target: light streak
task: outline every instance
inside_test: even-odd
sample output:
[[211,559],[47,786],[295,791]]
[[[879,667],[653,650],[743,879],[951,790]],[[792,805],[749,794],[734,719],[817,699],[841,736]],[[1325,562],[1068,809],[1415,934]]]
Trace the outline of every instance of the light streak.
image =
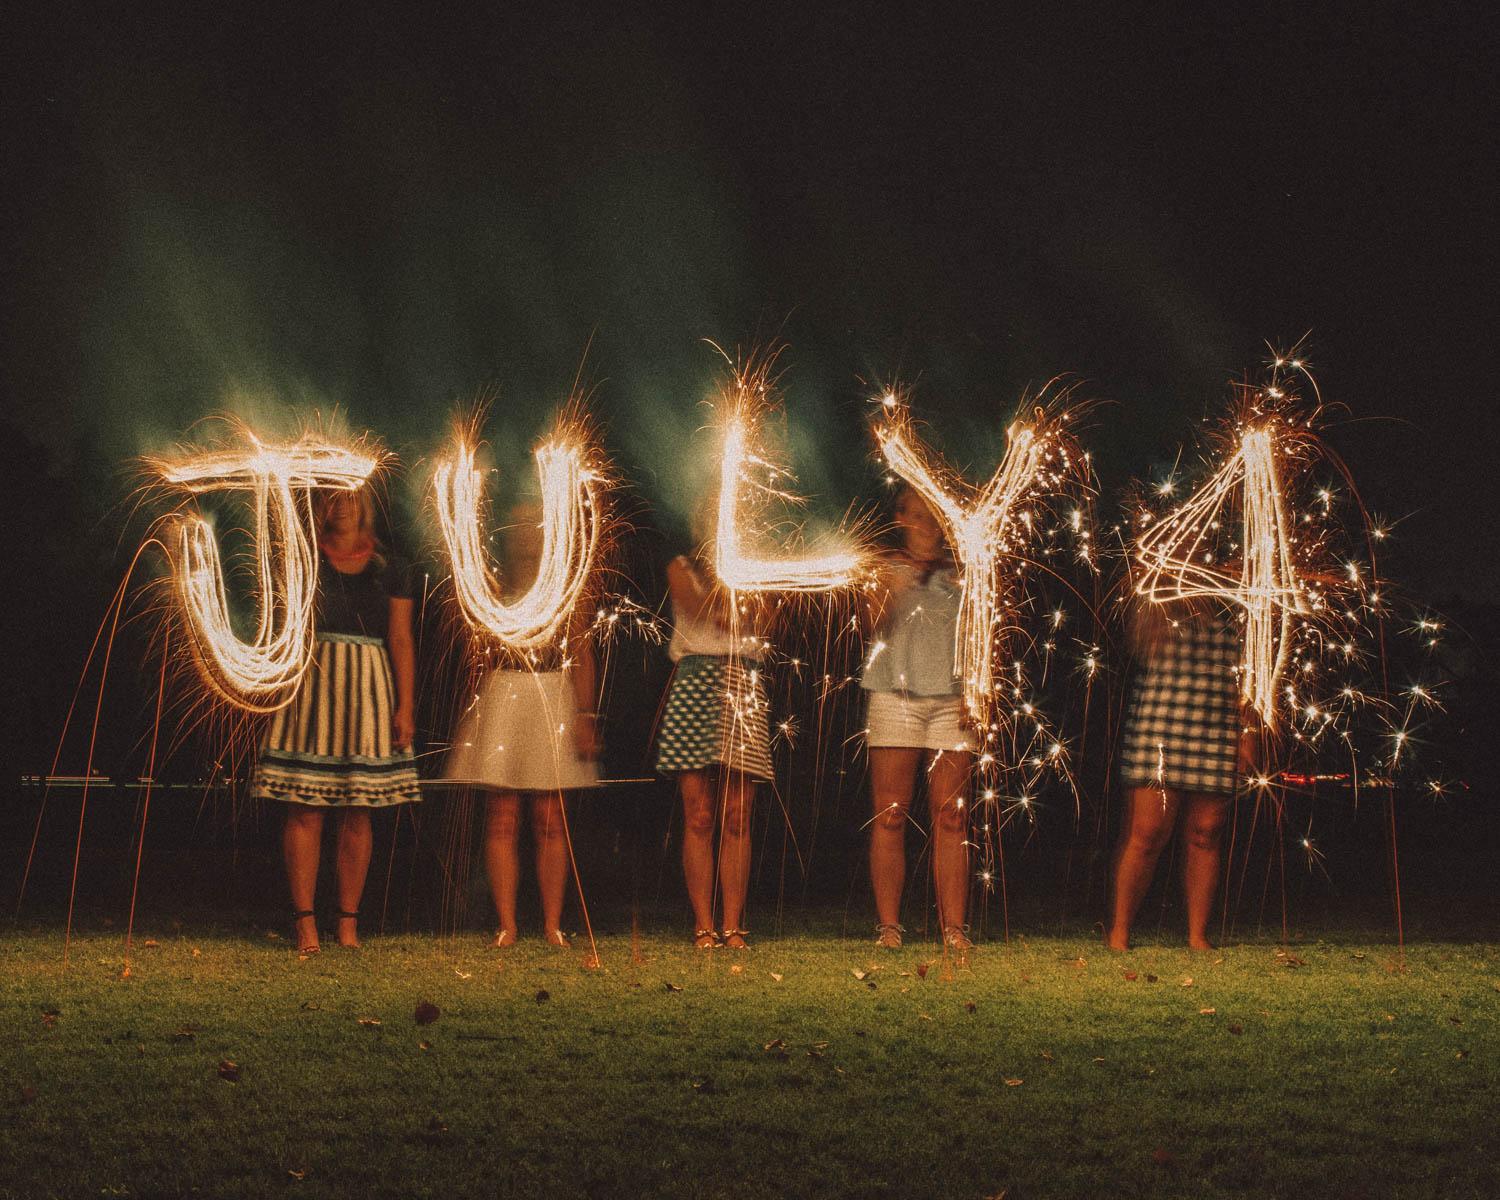
[[765,510],[773,503],[797,505],[801,499],[777,484],[778,477],[791,480],[789,473],[767,457],[758,444],[770,388],[768,374],[772,360],[735,367],[719,406],[724,415],[714,547],[714,569],[719,581],[732,593],[800,592],[805,593],[831,591],[851,586],[869,563],[869,553],[857,538],[841,530],[827,533],[806,546],[794,547],[784,538],[781,548],[771,549],[772,532]]
[[[1140,570],[1135,592],[1156,605],[1208,597],[1240,605],[1245,611],[1241,681],[1241,697],[1257,711],[1268,728],[1276,727],[1276,692],[1291,651],[1290,633],[1294,616],[1310,610],[1293,561],[1276,420],[1246,428],[1230,458],[1186,500],[1139,535],[1134,554]],[[1240,498],[1241,561],[1237,571],[1215,565],[1213,529],[1237,494]]]
[[1014,610],[1014,595],[1017,585],[1013,562],[1031,538],[1036,521],[1027,506],[1059,487],[1072,470],[1072,453],[1056,427],[1062,423],[1039,416],[1033,423],[1015,422],[1007,430],[1007,450],[998,468],[983,489],[976,489],[943,464],[917,438],[904,408],[885,402],[884,419],[875,432],[881,453],[891,470],[913,487],[937,514],[962,568],[954,669],[962,683],[965,712],[971,720],[982,721],[996,695],[996,666]]
[[601,542],[603,517],[600,506],[604,481],[587,440],[565,422],[534,453],[541,497],[541,549],[536,578],[523,594],[509,601],[502,599],[503,589],[486,549],[482,473],[475,468],[476,447],[467,432],[457,433],[450,451],[435,470],[434,485],[437,513],[460,610],[472,628],[516,652],[536,651],[558,641],[589,580]]
[[250,639],[240,638],[231,619],[221,556],[213,529],[204,518],[193,513],[176,518],[175,536],[166,539],[172,561],[174,590],[201,677],[219,696],[235,706],[254,712],[271,712],[290,703],[311,660],[318,567],[306,503],[307,489],[322,487],[354,490],[363,485],[379,464],[380,457],[356,445],[343,445],[307,435],[292,443],[267,444],[246,427],[235,426],[244,446],[148,460],[161,480],[192,494],[249,489],[252,495],[256,622]]

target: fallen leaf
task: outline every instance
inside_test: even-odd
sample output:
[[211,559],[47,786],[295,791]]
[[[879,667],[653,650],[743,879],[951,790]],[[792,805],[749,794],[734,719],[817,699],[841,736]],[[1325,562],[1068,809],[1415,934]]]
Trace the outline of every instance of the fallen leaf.
[[535,995],[535,1003],[542,1004],[550,1000],[550,993],[545,989],[539,989]]
[[716,1086],[712,1077],[704,1077],[704,1078],[693,1081],[691,1086],[694,1090],[704,1094],[714,1094],[717,1090]]
[[785,1048],[786,1044],[784,1039],[778,1038],[763,1044],[763,1051],[768,1052]]
[[916,965],[915,970],[916,975],[920,978],[925,979],[931,964],[927,962],[923,962]]
[[1039,1057],[1046,1062],[1051,1062],[1055,1061],[1054,1055],[1051,1051],[1045,1050],[1040,1053]]
[[676,984],[669,981],[664,981],[663,983],[664,989],[668,992],[681,992],[683,989],[682,985]]
[[1228,1025],[1228,1031],[1233,1035],[1240,1036],[1243,1032],[1243,1026],[1237,1023]]
[[1139,977],[1137,972],[1130,970],[1125,970],[1123,973],[1124,979],[1129,982],[1136,981]]
[[307,1176],[308,1172],[308,1168],[289,1168],[287,1173],[289,1177],[295,1180],[300,1181],[304,1180]]
[[218,1074],[220,1078],[228,1082],[237,1083],[241,1076],[241,1069],[237,1063],[228,1059],[222,1059],[218,1066]]
[[775,972],[769,972],[770,977],[773,981],[778,983],[782,981],[784,977],[783,974]]
[[201,956],[201,950],[197,947],[192,947],[190,951],[191,956],[196,958]]
[[933,1019],[931,1015],[922,1011],[919,1015],[919,1019],[931,1022]]
[[1075,959],[1070,961],[1070,965],[1077,969],[1085,968],[1087,964],[1087,961],[1083,956],[1079,956]]
[[265,937],[269,940],[280,940],[281,936],[276,930],[268,930]]
[[1107,1060],[1103,1057],[1094,1057],[1091,1061],[1096,1064],[1104,1063]]
[[302,1003],[300,1008],[305,1011],[316,1011],[320,1010],[320,1006],[317,1002],[308,1000]]
[[1463,1021],[1460,1017],[1450,1015],[1448,1019],[1453,1026],[1462,1026]]
[[1016,1087],[1021,1086],[1024,1082],[1024,1080],[1020,1078],[1007,1078],[1003,1081],[1007,1087]]
[[418,1047],[420,1051],[429,1051],[431,1048],[431,1043],[427,1041],[423,1040],[418,1042]]
[[977,1007],[974,1001],[970,1000],[965,1002],[964,1007],[966,1012],[972,1014],[977,1011]]
[[1194,987],[1194,979],[1190,976],[1184,976],[1180,982],[1180,986],[1184,988]]
[[1355,952],[1351,955],[1356,961],[1364,961],[1367,955],[1363,952]]
[[1199,1012],[1201,1016],[1209,1016],[1216,1015],[1216,1008],[1211,1007],[1200,1008]]
[[1158,1147],[1152,1153],[1152,1160],[1157,1166],[1167,1167],[1175,1164],[1175,1158],[1173,1154],[1166,1149]]
[[144,948],[159,948],[160,944],[158,940],[154,939],[145,939],[142,944]]
[[730,966],[730,973],[734,975],[739,975],[743,973],[743,966],[737,963]]
[[467,980],[472,978],[472,972],[466,972],[456,968],[454,968],[456,976],[462,980]]
[[807,1053],[808,1058],[820,1059],[824,1057],[824,1050],[815,1045],[808,1048]]
[[28,1104],[34,1102],[37,1097],[37,1092],[35,1088],[31,1086],[21,1086],[19,1089],[19,1099],[21,1104]]
[[1468,1058],[1470,1053],[1467,1049],[1456,1051],[1455,1058],[1460,1060]]
[[194,1040],[198,1029],[192,1025],[182,1025],[173,1033],[172,1038],[175,1041],[189,1041]]
[[438,1006],[428,1001],[422,1001],[417,1004],[414,1011],[414,1019],[416,1024],[420,1026],[430,1025],[439,1019],[441,1011]]
[[1158,975],[1147,973],[1144,977],[1145,982],[1150,983],[1154,983],[1158,981]]
[[851,968],[851,973],[856,980],[863,981],[867,979],[870,973],[869,971],[858,969],[860,968]]

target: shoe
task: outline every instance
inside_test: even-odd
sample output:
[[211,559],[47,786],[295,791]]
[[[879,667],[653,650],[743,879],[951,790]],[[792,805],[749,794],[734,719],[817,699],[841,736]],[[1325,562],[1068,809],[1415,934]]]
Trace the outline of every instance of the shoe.
[[972,949],[974,944],[968,936],[968,926],[947,926],[942,934],[945,947],[957,953],[962,954]]
[[904,927],[899,924],[881,923],[876,926],[875,946],[882,949],[893,950],[901,948],[903,941]]
[[[297,953],[304,956],[319,953],[320,948],[314,910],[296,910],[291,914],[292,922],[293,939],[296,944]],[[305,940],[299,927],[302,920],[312,920],[310,940]]]
[[[726,928],[722,935],[724,947],[734,950],[743,950],[748,949],[748,943],[749,931],[744,929]],[[737,939],[737,944],[730,940]]]

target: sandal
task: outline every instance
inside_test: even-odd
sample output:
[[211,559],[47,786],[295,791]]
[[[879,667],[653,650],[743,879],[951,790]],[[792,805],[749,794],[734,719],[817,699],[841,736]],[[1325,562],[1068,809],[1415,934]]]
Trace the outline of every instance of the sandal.
[[968,936],[968,926],[964,925],[946,926],[943,932],[943,939],[945,947],[961,954],[973,949],[974,944]]
[[[358,910],[353,911],[340,911],[336,913],[337,919],[341,922],[346,920],[351,921],[357,921],[359,914]],[[360,948],[361,944],[356,930],[354,940],[345,942],[341,932],[339,936],[339,944],[346,948]]]
[[515,944],[517,940],[517,935],[515,931],[510,929],[500,929],[494,936],[490,947],[497,949],[507,948]]
[[719,933],[711,928],[694,930],[693,940],[695,948],[702,950],[710,950],[722,947],[722,941]]
[[903,941],[904,927],[898,923],[879,923],[876,927],[875,945],[882,949],[893,950],[901,948]]
[[[722,933],[723,943],[726,948],[733,950],[744,950],[748,949],[749,930],[737,928],[725,928]],[[731,938],[738,939],[738,944],[731,943]]]
[[563,931],[559,929],[554,929],[544,933],[544,939],[548,944],[558,948],[571,948],[571,938]]
[[[295,910],[291,913],[293,938],[296,943],[296,952],[303,956],[319,953],[320,949],[314,909]],[[313,919],[313,925],[310,943],[304,941],[298,928],[300,921]]]

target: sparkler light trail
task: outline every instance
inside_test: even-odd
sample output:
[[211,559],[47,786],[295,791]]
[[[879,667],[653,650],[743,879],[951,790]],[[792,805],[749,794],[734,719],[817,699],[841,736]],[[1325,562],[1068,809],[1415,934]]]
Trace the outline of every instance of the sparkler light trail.
[[[1275,728],[1278,687],[1290,654],[1293,616],[1310,611],[1293,559],[1293,542],[1284,495],[1282,434],[1286,423],[1273,414],[1244,429],[1232,455],[1202,486],[1138,537],[1134,555],[1140,570],[1136,593],[1157,605],[1196,598],[1214,598],[1242,606],[1246,612],[1241,678],[1241,697],[1260,714],[1268,729]],[[1237,491],[1240,497],[1240,560],[1239,567],[1216,565],[1216,534]]]
[[1021,552],[1033,533],[1035,521],[1030,505],[1060,488],[1075,470],[1075,452],[1061,430],[1067,414],[1051,417],[1039,410],[1033,422],[1014,422],[1007,431],[1007,450],[999,467],[984,488],[974,488],[937,459],[915,435],[905,404],[892,392],[882,400],[887,415],[875,432],[882,456],[892,470],[915,489],[935,510],[963,569],[955,653],[955,674],[962,680],[965,711],[972,720],[982,723],[995,697],[997,659],[1004,648],[1004,636],[1014,611],[1012,559]]
[[438,517],[460,608],[471,627],[513,651],[535,651],[558,641],[595,568],[603,531],[602,495],[606,481],[596,452],[582,433],[564,420],[549,440],[534,451],[542,500],[542,546],[536,579],[524,594],[509,602],[502,600],[502,589],[486,550],[482,475],[475,467],[475,446],[467,433],[459,432],[449,455],[437,468],[434,483]]
[[244,490],[252,492],[255,597],[257,614],[253,636],[248,641],[238,636],[231,619],[221,557],[213,528],[198,514],[178,516],[172,536],[165,539],[173,564],[173,585],[201,678],[220,696],[237,707],[256,712],[271,712],[290,702],[310,662],[318,566],[310,532],[311,516],[306,504],[308,490],[315,487],[358,489],[379,465],[379,456],[356,445],[340,445],[309,434],[292,443],[266,444],[245,426],[235,426],[243,447],[148,460],[162,481],[192,494]]
[[778,475],[790,479],[788,473],[764,457],[757,444],[770,386],[768,377],[773,357],[735,369],[720,405],[725,421],[721,455],[714,552],[715,574],[730,593],[800,592],[805,593],[831,591],[851,585],[870,560],[867,549],[844,531],[827,534],[799,550],[785,545],[777,552],[766,548],[772,534],[764,511],[771,502],[798,504],[799,498],[777,484]]

